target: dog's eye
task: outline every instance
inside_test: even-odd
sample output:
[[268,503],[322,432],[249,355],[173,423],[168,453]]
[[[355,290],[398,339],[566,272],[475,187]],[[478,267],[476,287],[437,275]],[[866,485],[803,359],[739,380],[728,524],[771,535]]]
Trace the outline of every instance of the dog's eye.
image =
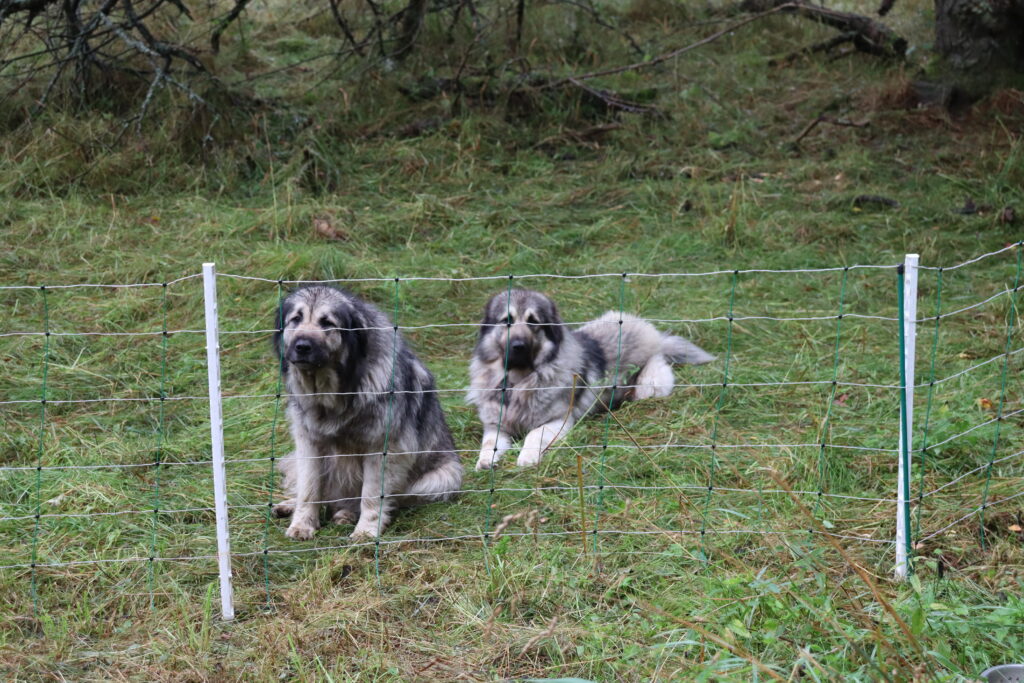
[[289,324],[299,324],[302,320],[302,316],[301,314],[297,314],[293,316],[289,319]]
[[503,317],[498,321],[499,326],[500,325],[510,325],[511,323],[511,317],[507,315]]
[[322,317],[319,321],[319,325],[323,328],[329,328],[336,327],[330,319],[326,317]]
[[540,324],[537,318],[532,314],[530,314],[527,318],[527,324],[532,325],[538,325]]

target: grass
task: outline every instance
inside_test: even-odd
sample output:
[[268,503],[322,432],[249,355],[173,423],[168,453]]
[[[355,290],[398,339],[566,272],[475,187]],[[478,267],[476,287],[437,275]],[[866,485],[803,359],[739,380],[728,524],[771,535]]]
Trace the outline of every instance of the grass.
[[[7,134],[0,183],[8,195],[0,285],[160,282],[196,273],[205,260],[222,272],[270,278],[271,282],[220,278],[223,382],[228,398],[224,405],[237,621],[220,622],[215,559],[172,561],[215,554],[210,469],[208,428],[204,400],[53,403],[57,400],[204,396],[206,381],[200,280],[134,289],[47,289],[17,290],[0,290],[5,318],[0,331],[107,332],[155,332],[141,336],[0,336],[1,399],[38,401],[46,365],[45,416],[39,403],[6,404],[0,412],[0,467],[168,463],[162,467],[0,471],[0,517],[0,543],[1,564],[163,558],[39,568],[34,574],[28,567],[0,570],[0,662],[9,679],[310,680],[426,680],[578,677],[593,680],[745,680],[753,678],[958,679],[1011,659],[1022,647],[1020,499],[986,509],[983,546],[978,515],[956,522],[981,503],[991,458],[990,501],[1019,492],[1020,416],[991,423],[1001,399],[1007,415],[1021,409],[1020,356],[995,361],[934,387],[916,392],[915,438],[934,444],[913,488],[928,491],[968,475],[915,506],[922,536],[953,526],[918,546],[917,573],[907,584],[891,582],[892,545],[894,513],[894,493],[896,456],[887,450],[820,449],[819,442],[892,450],[897,439],[898,394],[887,388],[761,383],[827,381],[898,385],[895,324],[848,314],[895,316],[897,277],[890,268],[814,274],[732,273],[731,269],[782,269],[899,263],[906,252],[920,252],[924,265],[951,265],[1019,239],[1019,227],[998,220],[1003,206],[1022,207],[1021,94],[1004,92],[964,119],[890,106],[908,78],[860,56],[773,69],[765,60],[820,39],[820,29],[780,18],[723,40],[660,72],[625,75],[607,87],[654,88],[665,118],[624,117],[599,141],[583,135],[593,125],[557,101],[526,118],[434,101],[399,106],[395,75],[350,87],[351,109],[309,91],[314,73],[266,82],[267,93],[294,104],[288,113],[255,112],[245,142],[223,147],[204,165],[173,148],[173,126],[152,130],[147,143],[94,152],[112,125],[101,117],[52,115],[51,127]],[[328,526],[310,544],[293,543],[265,513],[273,478],[267,458],[289,450],[267,338],[281,278],[454,278],[514,274],[718,272],[707,277],[524,280],[554,296],[567,320],[579,322],[616,307],[659,320],[697,320],[727,316],[733,286],[735,316],[815,317],[847,313],[843,320],[739,320],[729,321],[660,323],[718,355],[718,363],[676,371],[681,386],[668,398],[626,405],[610,421],[587,419],[535,470],[468,471],[460,500],[401,514],[380,547],[347,547],[349,528]],[[457,446],[471,467],[481,428],[462,396],[481,305],[503,282],[402,280],[397,291],[397,322],[436,376]],[[939,321],[933,376],[942,379],[1004,353],[1011,297],[1003,296]],[[1018,254],[1013,250],[941,276],[941,311],[951,313],[1013,286]],[[277,29],[255,16],[245,43],[252,59],[293,58],[325,38],[310,28]],[[624,13],[657,46],[704,35],[682,19],[660,26]],[[934,322],[918,326],[918,383],[932,379]],[[864,129],[820,125],[797,146],[789,142],[822,111],[871,124]],[[392,311],[396,286],[389,282],[351,282],[351,289]],[[922,271],[919,312],[934,315],[939,275]],[[441,128],[412,138],[396,134],[409,120],[444,118]],[[857,207],[853,198],[867,193],[897,199],[897,208]],[[912,5],[897,5],[900,25],[923,32]],[[326,219],[346,240],[330,241],[313,230],[313,218]],[[505,535],[484,545],[481,533],[514,514]],[[236,41],[225,48],[227,70],[244,47]],[[958,214],[968,196],[983,210]],[[314,122],[295,131],[296,110]],[[1008,348],[1021,347],[1017,324]]]

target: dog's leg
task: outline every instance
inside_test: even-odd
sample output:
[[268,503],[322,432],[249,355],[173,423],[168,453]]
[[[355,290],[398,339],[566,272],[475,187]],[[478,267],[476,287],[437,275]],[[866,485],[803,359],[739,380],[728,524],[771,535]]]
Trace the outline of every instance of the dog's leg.
[[295,488],[294,508],[290,525],[285,533],[288,537],[298,540],[310,540],[319,527],[319,516],[321,484],[321,460],[312,444],[306,438],[296,438],[296,447],[293,457],[293,469]]
[[663,355],[657,354],[650,359],[637,376],[631,398],[638,400],[648,398],[669,396],[674,385],[674,375],[671,367]]
[[481,448],[476,466],[477,471],[490,469],[497,464],[501,457],[511,447],[511,439],[508,434],[503,433],[494,427],[485,427]]
[[[293,494],[294,490],[294,453],[290,453],[277,460],[277,467],[280,471],[282,475],[280,484],[282,489],[289,494]],[[294,510],[296,500],[292,497],[281,502],[273,506],[272,511],[273,515],[277,518],[286,518],[291,516]]]
[[363,459],[363,480],[359,519],[351,536],[354,539],[376,538],[391,522],[391,514],[397,503],[395,494],[400,492],[407,480],[409,465],[407,461],[399,456],[391,456],[384,469],[382,482],[381,477],[382,471],[381,456],[368,456]]
[[355,524],[359,516],[363,470],[361,458],[354,456],[341,456],[324,458],[322,495],[327,502],[327,515],[333,523],[341,525]]
[[532,430],[526,436],[517,461],[518,466],[534,466],[538,464],[544,451],[548,449],[554,442],[564,437],[575,423],[571,416],[551,421]]
[[351,504],[347,502],[342,505],[338,505],[328,510],[332,515],[332,522],[336,524],[343,525],[355,524],[360,515],[358,502],[353,501]]
[[295,499],[288,499],[273,506],[272,511],[274,517],[279,518],[288,518],[293,514],[295,506]]

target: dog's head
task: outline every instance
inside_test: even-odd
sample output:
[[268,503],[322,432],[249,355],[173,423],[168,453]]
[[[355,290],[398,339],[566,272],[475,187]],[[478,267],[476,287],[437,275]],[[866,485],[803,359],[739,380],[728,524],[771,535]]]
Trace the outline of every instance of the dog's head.
[[358,299],[343,291],[332,287],[315,285],[302,287],[291,292],[281,303],[275,322],[276,332],[273,337],[273,346],[276,356],[280,359],[283,371],[293,368],[299,372],[314,372],[327,366],[347,374],[354,372],[366,357],[368,340],[367,322]]
[[514,289],[493,295],[485,307],[477,345],[477,354],[488,362],[499,360],[512,369],[531,369],[540,361],[552,358],[557,352],[566,332],[554,302],[542,293],[525,289]]

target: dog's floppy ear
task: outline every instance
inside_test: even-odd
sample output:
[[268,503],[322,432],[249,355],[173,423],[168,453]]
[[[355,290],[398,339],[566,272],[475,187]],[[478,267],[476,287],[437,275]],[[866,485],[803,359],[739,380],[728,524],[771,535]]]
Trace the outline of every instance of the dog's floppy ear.
[[337,305],[333,312],[339,328],[343,343],[348,352],[350,361],[355,360],[362,361],[368,356],[368,338],[369,332],[366,328],[368,324],[367,319],[360,311],[359,303],[351,300]]
[[286,318],[288,306],[288,299],[283,299],[280,304],[274,318],[274,327],[275,331],[272,336],[271,343],[275,358],[279,361],[283,372],[288,368],[284,361],[283,336],[284,322]]
[[542,320],[541,330],[555,345],[559,345],[563,341],[564,333],[564,326],[554,301],[549,298],[545,297],[545,304],[540,312]]
[[492,326],[497,325],[497,318],[493,312],[494,304],[500,295],[496,294],[490,298],[484,308],[482,321],[481,321],[479,329],[478,339],[482,339]]
[[360,384],[366,369],[365,361],[369,351],[369,331],[365,329],[368,325],[368,318],[360,312],[358,303],[354,301],[340,303],[334,310],[334,315],[337,321],[343,344],[347,352],[345,362],[338,364],[336,368],[343,390],[347,391],[356,389]]

